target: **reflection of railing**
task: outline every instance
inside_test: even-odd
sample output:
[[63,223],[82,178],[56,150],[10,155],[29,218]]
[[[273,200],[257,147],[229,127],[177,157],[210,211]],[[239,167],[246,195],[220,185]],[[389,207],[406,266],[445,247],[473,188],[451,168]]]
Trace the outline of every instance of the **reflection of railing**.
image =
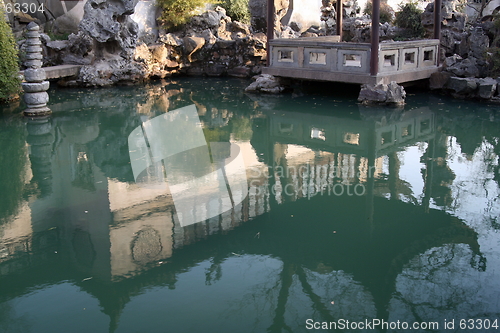
[[404,82],[417,80],[429,77],[431,73],[437,70],[436,62],[439,40],[427,40],[381,43],[379,54],[379,73],[376,77],[370,76],[370,60],[371,48],[369,43],[347,43],[339,42],[338,36],[329,36],[327,37],[288,39],[277,39],[270,41],[271,57],[270,66],[264,69],[265,73],[281,76],[340,82],[359,83],[372,83],[382,81],[389,81]]
[[434,117],[432,112],[425,107],[407,112],[397,122],[390,122],[384,121],[380,122],[348,119],[289,112],[270,113],[271,135],[278,142],[296,144],[333,152],[357,153],[361,156],[367,156],[371,148],[377,152],[377,156],[390,150],[396,150],[401,147],[417,141],[425,141],[434,131]]

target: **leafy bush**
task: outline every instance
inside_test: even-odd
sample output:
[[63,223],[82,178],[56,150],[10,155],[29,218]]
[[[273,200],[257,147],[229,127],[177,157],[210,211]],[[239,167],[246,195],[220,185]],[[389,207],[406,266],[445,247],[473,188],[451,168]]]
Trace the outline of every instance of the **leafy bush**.
[[[394,11],[390,5],[385,1],[381,1],[380,6],[380,22],[383,23],[387,23],[385,22],[391,23],[394,19]],[[369,3],[368,1],[364,10],[364,14],[372,16],[372,2],[370,1]]]
[[196,14],[195,12],[197,9],[205,7],[208,4],[217,2],[214,0],[158,0],[158,5],[162,10],[162,12],[159,21],[166,27],[172,29],[178,28],[188,22],[190,18]]
[[249,9],[248,0],[223,0],[218,4],[226,9],[226,14],[234,20],[244,23],[248,24],[250,21],[250,13]]
[[423,37],[425,32],[422,22],[421,18],[423,11],[417,7],[417,3],[413,2],[408,3],[399,5],[399,10],[395,16],[395,25],[401,28],[406,29],[407,33],[407,37]]
[[20,91],[20,82],[18,78],[18,62],[17,47],[10,27],[5,20],[5,15],[3,9],[0,7],[0,101],[6,101],[16,96]]

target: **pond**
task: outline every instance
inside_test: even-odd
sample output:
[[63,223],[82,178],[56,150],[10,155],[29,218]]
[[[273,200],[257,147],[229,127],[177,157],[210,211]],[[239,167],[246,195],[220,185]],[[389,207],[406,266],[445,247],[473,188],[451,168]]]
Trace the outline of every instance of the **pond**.
[[244,94],[245,79],[185,78],[143,86],[92,90],[50,89],[50,106],[54,113],[48,120],[27,120],[17,113],[5,110],[0,117],[0,185],[0,332],[298,332],[321,331],[368,332],[496,332],[500,325],[500,163],[500,111],[495,105],[453,100],[421,92],[409,96],[405,108],[366,108],[355,103],[356,92],[344,92],[343,87],[317,84],[284,96],[253,96]]

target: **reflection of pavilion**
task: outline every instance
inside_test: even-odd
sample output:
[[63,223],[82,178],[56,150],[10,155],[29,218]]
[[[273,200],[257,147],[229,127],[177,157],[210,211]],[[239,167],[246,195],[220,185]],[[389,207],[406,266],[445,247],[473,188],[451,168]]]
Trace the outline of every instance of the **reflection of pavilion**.
[[[100,300],[103,311],[112,318],[111,328],[115,327],[121,311],[133,295],[150,286],[167,285],[174,289],[178,275],[203,261],[216,257],[221,261],[235,253],[267,255],[279,258],[283,263],[280,290],[272,328],[284,327],[283,316],[292,279],[296,276],[317,311],[326,319],[333,318],[320,295],[316,294],[307,278],[307,271],[320,272],[343,271],[349,273],[371,296],[380,318],[387,317],[385,310],[393,289],[395,278],[410,259],[430,248],[449,243],[467,243],[475,255],[479,254],[476,234],[460,221],[443,212],[428,208],[432,175],[429,167],[426,174],[426,199],[419,205],[377,197],[377,189],[387,185],[392,199],[398,199],[398,173],[396,152],[411,144],[424,141],[428,143],[428,155],[433,158],[435,127],[433,114],[426,110],[412,110],[393,120],[382,117],[366,117],[356,120],[290,113],[255,118],[252,144],[257,154],[252,152],[248,143],[238,142],[252,167],[270,170],[270,178],[258,177],[248,180],[251,185],[247,199],[236,209],[209,220],[182,228],[173,221],[171,199],[164,191],[144,189],[125,181],[126,176],[109,178],[104,170],[106,165],[95,162],[106,146],[114,144],[99,130],[98,119],[89,119],[77,125],[62,118],[53,118],[53,136],[51,162],[51,190],[29,205],[23,215],[31,214],[31,230],[25,234],[46,247],[34,243],[27,245],[32,248],[0,262],[1,284],[7,288],[19,283],[17,272],[24,272],[23,289],[18,287],[7,294],[14,298],[32,286],[69,279]],[[335,184],[346,180],[366,184],[366,196],[321,196],[314,192],[309,194],[310,200],[301,199],[324,184]],[[297,167],[307,164],[311,166],[308,172],[297,174],[296,178],[276,175],[277,166]],[[326,165],[348,171],[339,177],[317,174],[315,170]],[[382,177],[381,163],[376,161],[386,155],[393,156],[387,182]],[[272,193],[271,186],[293,184],[294,194]],[[49,177],[44,164],[45,178]],[[136,126],[129,123],[130,130]]]

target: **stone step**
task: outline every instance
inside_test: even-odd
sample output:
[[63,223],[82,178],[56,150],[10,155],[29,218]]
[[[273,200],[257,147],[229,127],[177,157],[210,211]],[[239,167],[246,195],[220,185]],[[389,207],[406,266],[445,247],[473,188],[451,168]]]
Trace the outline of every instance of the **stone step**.
[[[46,77],[48,80],[51,79],[56,79],[66,77],[77,76],[79,72],[82,65],[59,65],[57,66],[43,67],[46,73]],[[19,73],[24,77],[24,71],[20,71]]]

